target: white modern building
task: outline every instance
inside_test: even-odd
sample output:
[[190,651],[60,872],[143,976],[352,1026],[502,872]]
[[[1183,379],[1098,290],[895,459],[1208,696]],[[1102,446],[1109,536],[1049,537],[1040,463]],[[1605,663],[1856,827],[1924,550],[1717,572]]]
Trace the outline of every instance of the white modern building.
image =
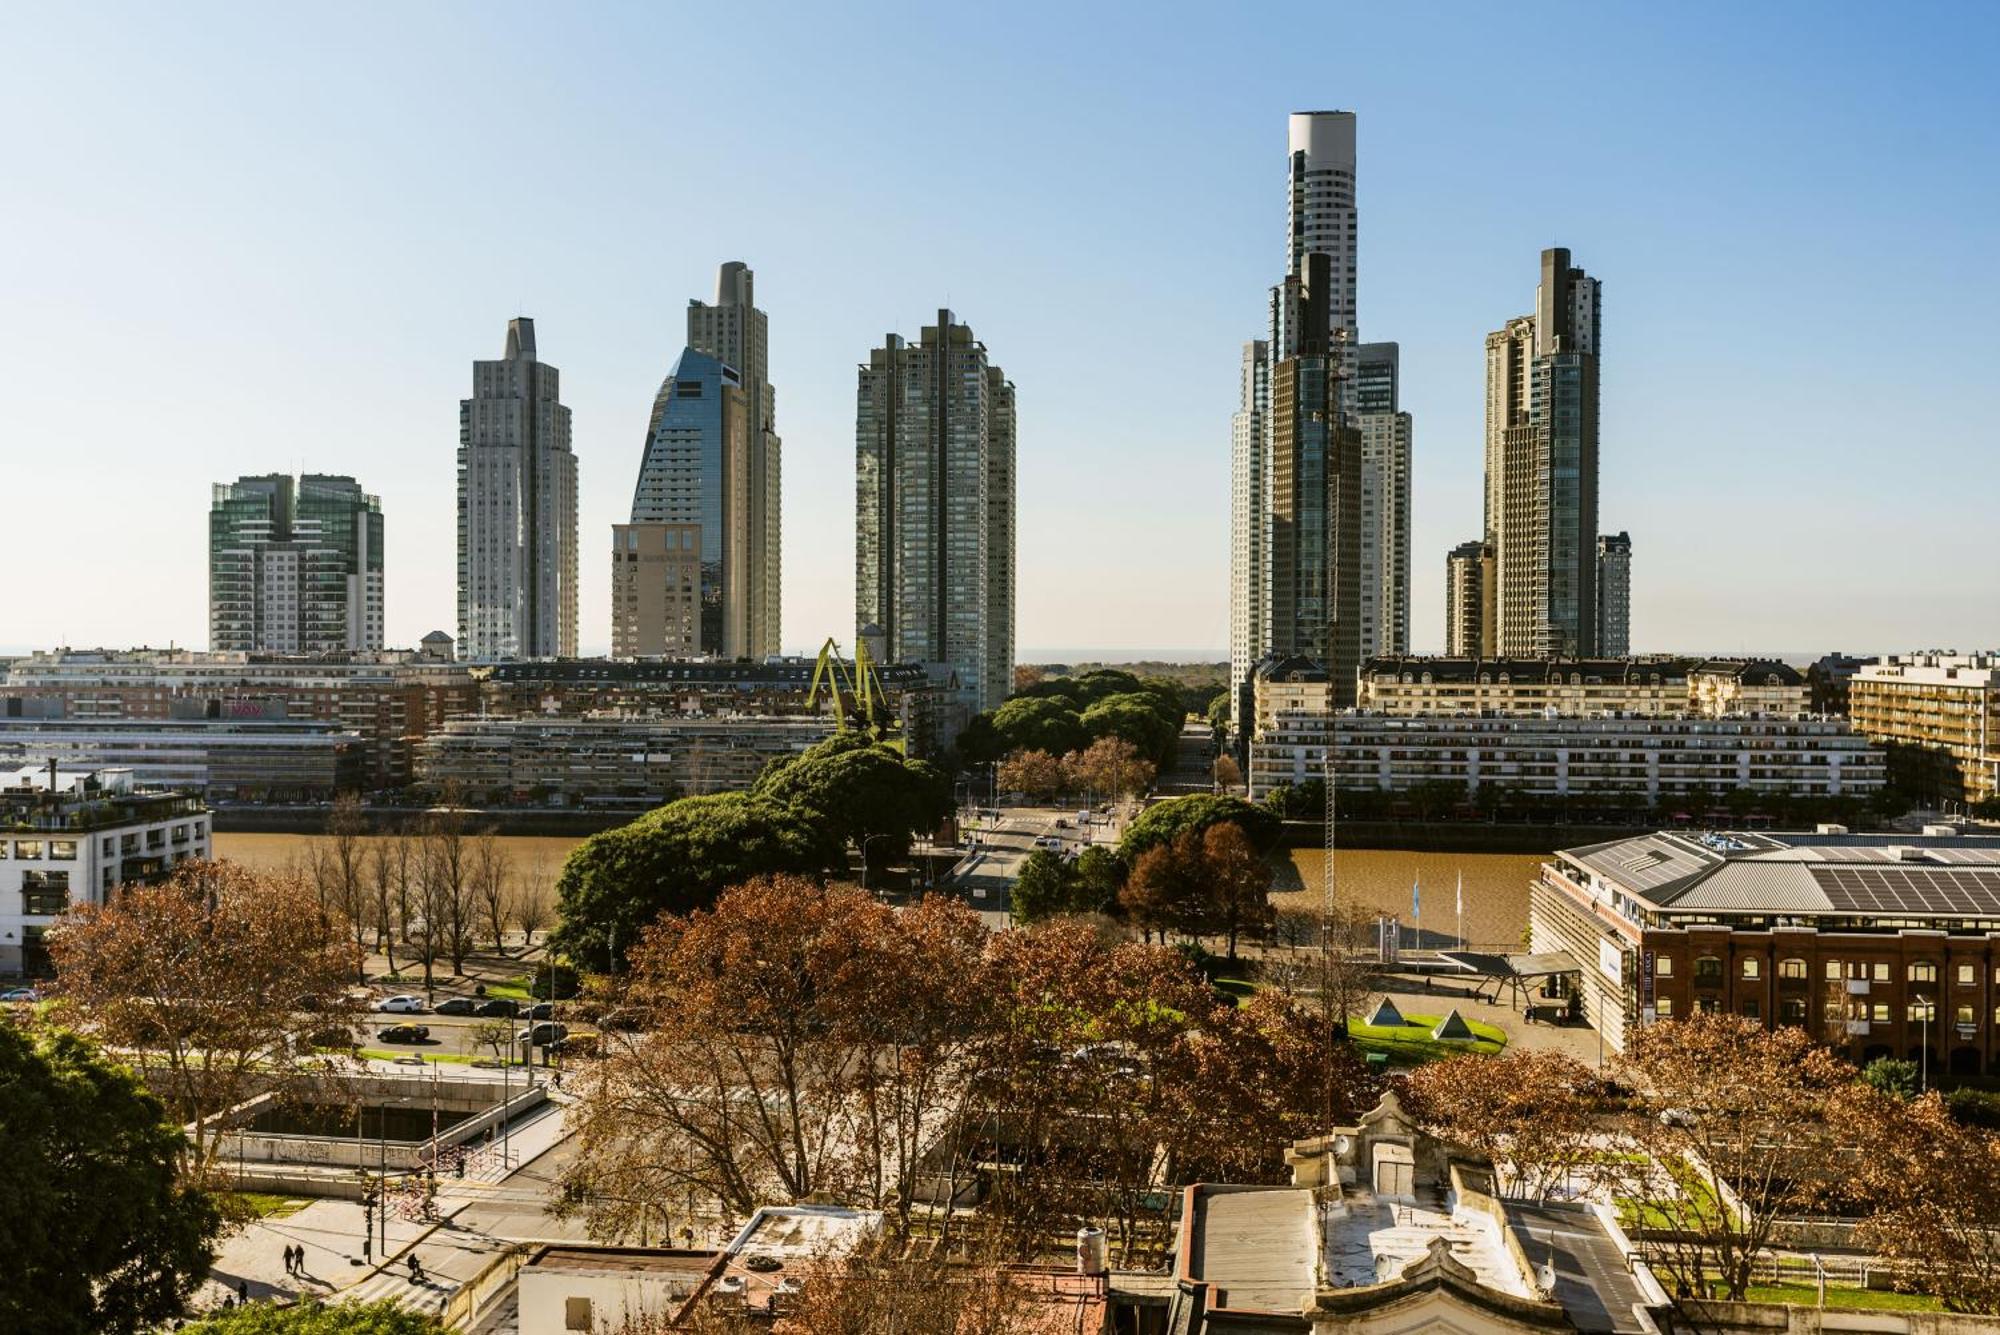
[[161,878],[177,863],[211,856],[209,811],[198,799],[184,793],[138,788],[129,769],[65,770],[53,764],[0,772],[0,974],[45,974],[49,968],[42,938],[57,916],[74,904],[105,904],[118,885]]
[[1231,488],[1230,630],[1232,725],[1239,734],[1246,729],[1249,713],[1248,688],[1254,668],[1267,650],[1267,496],[1265,422],[1269,404],[1269,344],[1257,339],[1243,346],[1239,407],[1232,419]]

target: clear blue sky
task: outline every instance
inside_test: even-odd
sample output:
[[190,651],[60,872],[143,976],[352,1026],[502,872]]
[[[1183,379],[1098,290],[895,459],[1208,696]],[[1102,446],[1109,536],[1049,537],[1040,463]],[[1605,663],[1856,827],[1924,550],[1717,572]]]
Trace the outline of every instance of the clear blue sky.
[[1538,249],[1561,243],[1605,283],[1602,522],[1635,540],[1634,646],[1645,651],[1879,649],[2000,642],[2000,335],[2000,19],[1985,5],[1303,5],[1259,15],[1211,5],[32,5],[1,0],[0,438],[11,554],[0,645],[205,642],[205,511],[211,482],[281,468],[353,473],[384,498],[392,643],[453,626],[455,417],[475,357],[498,356],[509,316],[531,314],[572,409],[581,477],[582,643],[607,643],[607,527],[626,513],[652,395],[721,259],[755,267],[785,445],[785,644],[851,639],[854,366],[888,330],[911,335],[945,303],[967,320],[1020,389],[1020,653],[1226,646],[1228,435],[1240,342],[1261,334],[1265,288],[1281,275],[1286,113],[1340,107],[1359,112],[1360,332],[1402,342],[1406,406],[1416,415],[1413,644],[1439,648],[1443,552],[1479,526],[1482,335],[1530,306]]

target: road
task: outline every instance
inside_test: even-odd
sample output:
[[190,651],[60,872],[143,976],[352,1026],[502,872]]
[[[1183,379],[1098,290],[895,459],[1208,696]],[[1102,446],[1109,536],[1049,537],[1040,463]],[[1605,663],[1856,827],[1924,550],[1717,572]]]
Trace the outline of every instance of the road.
[[[479,1042],[482,1028],[496,1024],[505,1024],[516,1035],[532,1023],[525,1020],[508,1021],[464,1016],[442,1016],[434,1014],[384,1014],[370,1011],[363,1020],[364,1035],[360,1046],[378,1051],[413,1054],[429,1058],[458,1057],[493,1059],[496,1055],[491,1046]],[[379,1036],[381,1031],[403,1023],[425,1026],[430,1032],[427,1040],[416,1043],[384,1041]],[[566,1013],[568,1008],[558,1002],[556,1022],[566,1024],[573,1035],[589,1028]]]
[[1077,807],[999,807],[998,818],[965,825],[971,848],[939,888],[960,897],[977,910],[990,929],[1003,930],[1011,925],[1011,889],[1029,855],[1035,851],[1038,840],[1055,839],[1061,852],[1074,853],[1093,843],[1114,845],[1122,828],[1115,816],[1092,813],[1092,825],[1079,829]]

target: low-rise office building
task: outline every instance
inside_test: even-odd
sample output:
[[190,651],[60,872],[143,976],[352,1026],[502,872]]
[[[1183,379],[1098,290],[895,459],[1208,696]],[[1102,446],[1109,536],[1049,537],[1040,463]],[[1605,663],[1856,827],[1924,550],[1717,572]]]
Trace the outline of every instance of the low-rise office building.
[[1940,826],[1925,834],[1854,834],[1832,825],[1814,834],[1664,832],[1561,851],[1543,867],[1529,900],[1533,951],[1567,954],[1577,967],[1571,982],[1610,1050],[1621,1050],[1632,1027],[1701,1011],[1719,1011],[1806,1029],[1860,1064],[1886,1055],[1925,1062],[1933,1070],[1969,1074],[2000,1072],[2000,839],[1961,835]]
[[242,706],[243,716],[232,716],[215,706],[193,717],[159,719],[85,718],[36,716],[33,701],[0,700],[0,769],[53,762],[73,770],[127,769],[141,785],[200,794],[209,801],[319,803],[362,786],[365,771],[362,738],[331,723],[273,717],[254,706]]
[[771,760],[792,758],[833,733],[833,719],[816,715],[699,717],[635,716],[464,718],[449,722],[418,745],[417,780],[432,790],[455,789],[465,801],[499,805],[650,807],[677,795],[697,795],[746,789]]
[[451,638],[435,631],[419,650],[312,656],[146,649],[43,650],[14,661],[0,680],[0,706],[16,700],[19,712],[74,719],[158,720],[243,713],[333,724],[361,738],[361,783],[372,789],[395,789],[409,783],[413,743],[449,718],[479,710],[479,689],[466,666],[454,663]]
[[1972,804],[2000,799],[2000,653],[1962,654],[1926,653],[1888,657],[1859,667],[1848,682],[1849,708],[1855,727],[1871,739],[1890,745],[1900,778],[1924,801]]
[[1411,717],[1352,711],[1338,714],[1283,712],[1250,748],[1249,795],[1259,801],[1275,787],[1324,779],[1331,742],[1341,789],[1398,792],[1437,783],[1461,786],[1471,800],[1483,786],[1498,785],[1527,798],[1591,795],[1644,799],[1647,805],[1743,789],[1800,798],[1866,797],[1880,791],[1885,775],[1883,752],[1840,721],[1806,715],[1537,717],[1459,715]]
[[46,974],[49,970],[43,937],[55,918],[73,904],[104,904],[120,885],[160,879],[181,861],[210,857],[211,833],[207,808],[187,793],[140,788],[129,769],[73,770],[45,764],[0,773],[0,974]]

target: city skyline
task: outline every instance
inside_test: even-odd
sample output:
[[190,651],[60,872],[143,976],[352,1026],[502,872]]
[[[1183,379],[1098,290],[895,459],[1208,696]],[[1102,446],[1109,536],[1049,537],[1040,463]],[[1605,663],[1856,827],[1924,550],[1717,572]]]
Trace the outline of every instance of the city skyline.
[[[335,47],[305,55],[286,16],[222,49],[210,25],[136,11],[31,15],[15,33],[27,58],[0,105],[42,130],[21,155],[22,202],[0,222],[10,253],[30,256],[0,352],[19,375],[14,426],[51,491],[91,490],[90,520],[38,506],[19,516],[28,546],[84,541],[64,589],[21,591],[0,631],[5,646],[204,641],[202,506],[210,480],[284,470],[365,477],[398,534],[387,564],[387,642],[452,628],[450,407],[508,315],[535,317],[577,420],[581,650],[608,648],[609,584],[596,546],[630,501],[632,423],[671,355],[660,320],[732,257],[754,266],[774,295],[771,378],[786,387],[784,649],[847,636],[852,622],[852,365],[910,310],[965,309],[1022,388],[1018,658],[1058,649],[1224,651],[1227,642],[1228,412],[1243,336],[1256,333],[1275,243],[1274,125],[1297,108],[1339,106],[1359,113],[1368,216],[1358,287],[1361,332],[1401,343],[1403,406],[1420,419],[1413,466],[1411,649],[1442,647],[1441,554],[1479,530],[1481,339],[1521,309],[1521,256],[1560,244],[1614,283],[1615,331],[1604,391],[1605,520],[1642,538],[1632,591],[1633,650],[1888,650],[1992,641],[2000,600],[1979,535],[1994,478],[1987,359],[1994,94],[1978,82],[1978,44],[1853,14],[1837,29],[1795,21],[1808,11],[1624,16],[1565,11],[1575,46],[1600,56],[1564,74],[1591,115],[1569,128],[1587,170],[1524,183],[1502,160],[1536,119],[1501,96],[1518,37],[1484,14],[1423,37],[1420,66],[1327,70],[1267,36],[1208,43],[1162,32],[1121,49],[1097,26],[1032,95],[1007,79],[1018,38],[963,70],[991,123],[986,161],[926,160],[955,137],[939,126],[898,147],[823,148],[878,114],[870,73],[958,41],[962,19],[922,19],[886,57],[817,18],[790,25],[768,57],[792,84],[719,131],[730,150],[764,147],[763,181],[693,217],[680,188],[632,183],[637,156],[705,103],[707,33],[688,34],[686,86],[581,99],[531,136],[576,147],[549,167],[560,187],[507,221],[466,225],[464,170],[439,167],[432,150],[462,137],[490,79],[549,57],[534,90],[610,85],[667,18],[619,13],[549,44],[506,16],[478,36],[479,77],[438,68],[461,25],[450,11],[410,16],[394,51],[376,52],[378,95],[348,118]],[[893,215],[935,169],[972,194],[951,239]],[[1144,350],[1078,351],[1107,316],[1145,328]],[[1342,16],[1363,50],[1412,41],[1411,23]],[[1870,343],[1866,378],[1825,334],[1852,327]],[[632,222],[605,219],[612,184],[638,194]],[[1254,98],[1188,89],[1185,74],[1200,61],[1210,88],[1256,87]],[[784,131],[807,104],[820,108],[809,144]],[[1075,597],[1078,568],[1115,598]],[[1760,59],[1776,39],[1793,49],[1781,67]]]

